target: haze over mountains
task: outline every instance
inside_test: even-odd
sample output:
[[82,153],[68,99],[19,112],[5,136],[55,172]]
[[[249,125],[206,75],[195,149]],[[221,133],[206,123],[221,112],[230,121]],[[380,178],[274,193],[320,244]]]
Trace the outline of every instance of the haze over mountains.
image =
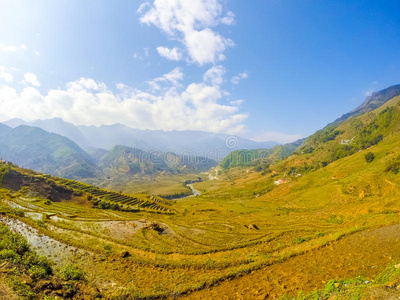
[[17,163],[24,167],[46,173],[73,178],[77,177],[84,178],[96,176],[99,172],[96,167],[94,159],[74,142],[63,136],[53,133],[47,132],[39,128],[22,125],[15,128],[0,124],[0,158]]
[[190,155],[179,155],[172,152],[146,151],[136,148],[118,145],[109,150],[93,148],[90,154],[79,147],[76,143],[61,135],[54,133],[50,133],[38,127],[23,125],[13,128],[0,123],[0,158],[16,163],[25,168],[66,178],[92,178],[102,176],[144,174],[152,174],[165,171],[173,173],[205,171],[216,165],[216,161],[212,159]]
[[[304,142],[300,140],[294,143],[280,146],[273,142],[260,143],[247,139],[234,136],[198,131],[178,131],[142,130],[130,128],[121,124],[94,126],[76,126],[59,118],[26,122],[20,119],[12,119],[0,125],[0,157],[34,170],[62,177],[73,178],[92,178],[100,176],[109,176],[141,174],[151,174],[165,171],[173,173],[206,171],[222,160],[221,166],[228,168],[250,163],[253,159],[261,159],[258,152],[236,152],[241,149],[253,150],[274,148],[268,151],[269,163],[286,158],[299,148],[302,152],[313,151],[317,144],[314,140],[315,136],[325,141],[334,139],[342,131],[333,131],[337,126],[350,118],[369,112],[381,106],[394,97],[400,94],[400,85],[396,85],[375,93],[365,99],[359,107],[338,119],[313,135]],[[360,142],[374,144],[381,136],[377,133],[370,137],[366,137]],[[336,159],[338,148],[333,155],[325,158],[327,163]],[[362,138],[360,133],[354,132],[358,139]],[[243,158],[243,153],[247,155],[252,154],[248,158]],[[346,147],[341,151],[349,151]],[[232,151],[236,151],[228,157]],[[345,138],[350,139],[350,135]]]
[[55,118],[44,120],[36,120],[27,122],[21,119],[12,119],[2,123],[14,128],[20,125],[25,125],[38,127],[46,131],[56,133],[64,136],[75,142],[83,149],[98,148],[108,150],[117,145],[121,145],[144,150],[172,151],[178,154],[189,154],[199,156],[205,156],[218,161],[222,159],[233,150],[242,149],[249,149],[270,148],[278,144],[277,142],[258,142],[239,137],[209,132],[188,130],[182,131],[145,130],[135,129],[121,124],[94,126],[75,125],[64,121],[60,118]]
[[218,161],[222,159],[233,150],[244,148],[254,149],[259,148],[269,148],[277,144],[273,142],[260,143],[238,137],[199,131],[180,131],[142,130],[130,128],[120,124],[99,126],[76,126],[59,118],[44,120],[38,120],[27,122],[20,119],[12,119],[0,125],[0,157],[36,171],[69,178],[92,178],[102,176],[109,176],[141,174],[152,174],[165,171],[173,173],[205,171],[216,165]]

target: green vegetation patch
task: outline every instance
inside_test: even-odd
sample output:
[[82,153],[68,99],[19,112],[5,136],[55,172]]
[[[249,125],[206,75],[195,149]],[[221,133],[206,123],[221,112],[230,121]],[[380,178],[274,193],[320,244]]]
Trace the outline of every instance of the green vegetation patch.
[[85,274],[83,270],[82,270],[77,266],[73,264],[71,264],[64,266],[59,272],[60,278],[64,280],[81,280],[85,279]]
[[19,264],[24,267],[27,272],[35,277],[44,278],[47,276],[52,274],[52,269],[48,260],[44,257],[38,255],[30,249],[29,245],[26,239],[20,235],[11,231],[4,225],[0,223],[0,260],[5,260],[15,264]]

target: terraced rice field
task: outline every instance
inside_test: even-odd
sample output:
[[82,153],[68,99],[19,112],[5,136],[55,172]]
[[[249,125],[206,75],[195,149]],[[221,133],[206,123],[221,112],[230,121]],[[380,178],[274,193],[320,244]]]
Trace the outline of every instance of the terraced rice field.
[[92,186],[77,181],[60,178],[51,178],[58,184],[69,187],[75,190],[83,192],[98,198],[106,198],[109,202],[126,205],[130,208],[144,209],[166,213],[173,213],[174,211],[169,201],[156,196],[142,195],[133,196],[115,192],[105,190]]
[[[276,299],[286,293],[295,294],[300,289],[306,292],[322,287],[329,279],[359,276],[372,277],[388,265],[400,261],[398,240],[400,219],[400,188],[398,175],[383,173],[381,165],[367,165],[362,153],[357,153],[303,177],[297,177],[262,194],[272,179],[255,172],[232,171],[231,178],[195,183],[194,187],[201,195],[170,202],[159,198],[146,195],[128,195],[104,190],[69,180],[49,178],[58,184],[84,195],[63,201],[50,201],[18,192],[3,191],[3,198],[25,212],[25,217],[17,216],[20,221],[36,230],[38,235],[43,235],[83,254],[73,260],[86,271],[91,281],[110,299],[153,299],[185,297],[196,299]],[[85,199],[85,194],[124,205],[129,202],[134,209],[120,211],[93,207],[93,203]],[[370,183],[369,193],[348,193],[349,186],[357,190],[365,189],[364,179]],[[37,244],[37,250],[43,254],[52,243]],[[175,213],[157,211],[156,207],[164,207]],[[139,210],[140,203],[149,203]]]

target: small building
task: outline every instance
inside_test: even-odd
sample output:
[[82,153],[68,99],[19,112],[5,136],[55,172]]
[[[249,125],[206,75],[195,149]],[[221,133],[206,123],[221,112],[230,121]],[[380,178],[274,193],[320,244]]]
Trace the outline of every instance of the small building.
[[288,180],[282,178],[276,181],[274,181],[274,184],[277,185],[283,184],[288,182]]

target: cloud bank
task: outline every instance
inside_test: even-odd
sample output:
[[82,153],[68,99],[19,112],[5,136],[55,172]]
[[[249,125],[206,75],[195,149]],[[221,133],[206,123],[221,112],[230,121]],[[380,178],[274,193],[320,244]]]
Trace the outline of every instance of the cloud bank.
[[220,78],[222,70],[219,65],[212,68],[204,74],[205,81],[184,86],[180,83],[184,75],[180,69],[176,68],[170,72],[151,81],[157,86],[157,90],[143,91],[119,83],[114,92],[105,84],[90,78],[81,78],[76,81],[70,82],[63,88],[49,90],[46,94],[41,93],[37,88],[40,84],[35,74],[27,72],[24,77],[29,84],[19,90],[5,83],[0,85],[0,119],[21,118],[25,120],[44,119],[60,117],[69,122],[76,124],[94,125],[113,124],[117,121],[128,126],[141,129],[185,130],[189,129],[234,134],[241,134],[244,130],[242,122],[247,118],[247,113],[239,113],[237,105],[224,105],[220,103],[224,96],[220,83],[223,82]]

